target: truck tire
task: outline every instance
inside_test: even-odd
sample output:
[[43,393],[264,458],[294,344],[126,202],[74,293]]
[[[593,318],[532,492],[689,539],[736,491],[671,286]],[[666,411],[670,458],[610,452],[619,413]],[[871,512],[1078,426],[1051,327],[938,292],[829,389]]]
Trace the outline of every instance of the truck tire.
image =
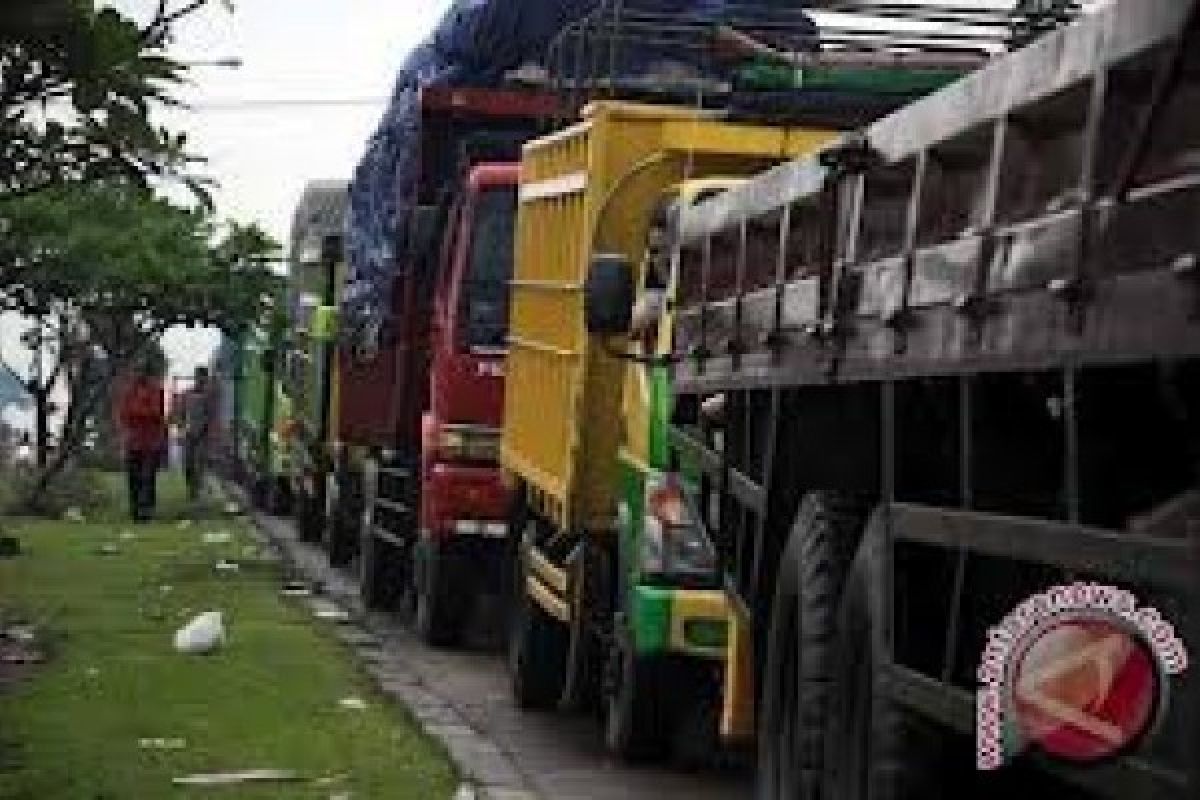
[[370,531],[363,531],[360,542],[358,564],[358,578],[360,597],[363,607],[367,609],[376,609],[381,607],[379,588],[381,581],[378,564],[376,560],[379,543]]
[[396,606],[403,588],[405,568],[399,562],[402,556],[393,545],[380,539],[369,531],[364,531],[360,543],[358,565],[359,590],[361,603],[366,610],[391,610]]
[[780,562],[770,623],[758,735],[757,797],[761,800],[817,800],[824,797],[821,790],[832,685],[836,675],[834,649],[839,602],[849,563],[862,527],[861,504],[850,496],[833,492],[812,492],[803,498]]
[[604,675],[612,633],[613,610],[611,606],[612,560],[603,548],[586,536],[580,542],[577,550],[568,560],[572,574],[570,590],[572,618],[568,626],[566,672],[561,705],[564,711],[585,711],[595,713],[603,710],[603,691]]
[[411,570],[415,592],[415,625],[418,635],[428,644],[436,646],[452,646],[460,641],[468,612],[475,595],[472,576],[467,573],[453,551],[441,543],[421,537],[413,548],[413,562]]
[[525,588],[523,562],[518,552],[514,565],[514,580],[515,594],[510,625],[508,654],[511,683],[515,701],[521,709],[547,709],[556,706],[562,695],[565,679],[568,644],[568,636],[565,627],[543,610],[529,595]]
[[353,476],[339,475],[340,486],[337,499],[333,506],[329,521],[328,552],[330,564],[335,567],[345,567],[351,563],[355,554],[358,536],[359,521],[362,515],[361,493],[357,492],[357,487]]
[[268,513],[276,517],[286,517],[290,515],[293,503],[293,494],[287,480],[278,476],[271,479],[268,497]]
[[270,485],[268,479],[260,477],[252,478],[251,487],[251,504],[253,509],[261,512],[269,510],[270,502]]
[[669,681],[670,717],[669,739],[671,762],[676,768],[692,771],[709,768],[716,763],[721,752],[720,723],[722,700],[723,672],[719,666],[700,659],[687,659],[682,663],[673,663]]
[[666,747],[666,687],[662,684],[663,666],[661,659],[639,655],[633,648],[629,631],[621,631],[611,650],[606,691],[605,741],[610,752],[628,761],[639,761],[663,757]]
[[295,516],[299,540],[308,543],[320,543],[321,539],[320,532],[324,515],[324,509],[318,506],[317,498],[314,494],[302,488],[296,493]]
[[[840,800],[933,800],[944,797],[974,796],[974,791],[963,795],[952,787],[956,778],[947,771],[938,771],[945,737],[931,724],[906,714],[877,691],[878,665],[887,648],[883,623],[887,612],[883,552],[885,544],[883,524],[871,524],[850,570],[838,614],[839,635],[833,658],[835,678],[832,682],[831,710],[824,763],[824,797],[836,797]],[[960,765],[970,771],[974,762],[966,755]]]
[[328,553],[330,565],[336,567],[345,567],[352,562],[355,550],[354,545],[354,520],[355,516],[353,508],[347,508],[342,504],[335,508],[330,523],[330,529],[328,547]]

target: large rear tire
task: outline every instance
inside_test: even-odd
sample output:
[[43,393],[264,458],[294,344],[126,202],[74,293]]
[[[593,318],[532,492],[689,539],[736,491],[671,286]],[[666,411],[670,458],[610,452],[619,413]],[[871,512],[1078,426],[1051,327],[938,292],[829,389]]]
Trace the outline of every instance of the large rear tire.
[[468,611],[475,596],[473,577],[462,566],[462,562],[446,544],[421,537],[414,549],[412,572],[416,598],[415,625],[418,635],[428,644],[436,646],[451,646],[457,644],[461,639]]
[[260,477],[254,477],[251,482],[251,487],[250,496],[252,508],[257,511],[264,512],[269,510],[270,504],[270,484],[268,478]]
[[383,545],[371,531],[367,530],[362,533],[359,550],[358,569],[358,577],[361,603],[367,610],[384,608],[385,595],[383,589],[386,579],[385,571],[378,552]]
[[311,491],[302,487],[296,494],[295,517],[299,541],[311,544],[323,544],[323,532],[326,514],[324,506],[324,500],[325,492],[322,484],[318,489],[315,478]]
[[394,610],[399,604],[409,582],[409,571],[407,561],[406,548],[400,548],[389,542],[381,539],[368,528],[364,527],[359,544],[358,573],[360,599],[364,608],[370,610]]
[[836,675],[835,648],[839,603],[849,563],[862,528],[862,505],[849,496],[831,492],[815,492],[804,496],[781,560],[772,610],[760,714],[757,797],[761,800],[821,800],[827,730],[830,718],[831,694]]
[[639,761],[660,758],[666,750],[666,709],[668,699],[663,682],[663,666],[661,659],[639,655],[634,649],[630,632],[624,628],[624,620],[618,619],[615,623],[619,632],[611,651],[606,691],[605,740],[609,751],[627,761]]
[[720,723],[722,701],[723,671],[720,666],[701,659],[688,659],[682,662],[673,662],[669,680],[671,709],[668,734],[672,765],[685,770],[697,770],[709,768],[716,763],[721,752]]
[[358,532],[363,510],[363,502],[360,476],[344,471],[337,475],[338,489],[329,520],[328,552],[330,564],[336,567],[344,567],[351,564],[356,554],[358,542]]
[[282,518],[290,515],[294,501],[293,494],[288,479],[278,476],[269,479],[270,485],[268,493],[267,506],[268,513],[273,516]]
[[885,621],[888,613],[884,527],[878,518],[870,525],[849,573],[838,614],[839,637],[834,656],[835,678],[832,685],[831,712],[824,767],[824,796],[846,800],[936,800],[947,797],[974,796],[969,790],[965,795],[955,789],[957,771],[972,769],[973,764],[966,755],[959,764],[942,760],[947,738],[931,723],[909,715],[884,696],[879,687],[880,666],[887,652]]
[[519,548],[514,563],[514,595],[509,640],[509,666],[513,695],[518,706],[523,709],[548,709],[557,705],[563,693],[569,642],[566,628],[542,609],[529,595],[525,587],[525,575]]

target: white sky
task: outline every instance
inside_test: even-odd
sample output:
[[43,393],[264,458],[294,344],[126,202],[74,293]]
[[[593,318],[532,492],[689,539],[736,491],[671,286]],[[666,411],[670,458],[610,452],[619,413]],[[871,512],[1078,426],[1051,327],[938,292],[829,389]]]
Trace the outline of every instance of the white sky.
[[[201,66],[191,71],[194,84],[181,94],[192,110],[172,111],[161,115],[168,126],[189,133],[192,150],[210,159],[204,171],[220,183],[214,195],[219,216],[260,223],[281,242],[286,242],[292,209],[307,181],[315,179],[348,179],[385,108],[398,69],[408,52],[431,30],[447,4],[446,0],[236,0],[233,14],[215,2],[180,25],[171,54],[183,61],[240,58],[244,64],[238,69]],[[164,341],[175,373],[185,373],[209,358],[217,334],[174,330]],[[156,0],[111,0],[111,4],[140,20],[149,20]]]
[[[182,98],[195,108],[162,114],[163,123],[189,134],[192,151],[210,159],[204,172],[220,183],[214,195],[219,216],[244,222],[257,221],[281,242],[286,241],[292,208],[309,179],[348,179],[383,112],[398,69],[408,52],[432,29],[449,0],[236,0],[233,14],[216,1],[180,25],[171,55],[188,62],[236,57],[244,62],[240,69],[197,67]],[[174,374],[185,374],[208,360],[217,341],[216,333],[179,330],[170,332],[164,341]],[[17,340],[20,320],[0,317],[0,355],[23,368],[29,357]],[[157,0],[102,0],[139,20],[148,22]],[[345,104],[366,98],[377,102]],[[23,414],[11,419],[25,425]]]

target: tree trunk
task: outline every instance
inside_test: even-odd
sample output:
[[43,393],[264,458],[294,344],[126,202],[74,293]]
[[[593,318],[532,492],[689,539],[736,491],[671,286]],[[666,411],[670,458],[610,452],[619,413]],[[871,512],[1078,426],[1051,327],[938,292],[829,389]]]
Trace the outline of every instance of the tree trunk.
[[50,444],[49,418],[50,414],[50,399],[49,392],[38,389],[32,392],[35,404],[35,441],[36,463],[39,470],[45,470],[49,462]]
[[35,400],[38,477],[23,503],[27,511],[36,514],[44,512],[46,494],[53,483],[71,463],[78,452],[86,434],[86,421],[110,390],[120,368],[138,355],[145,343],[156,340],[155,336],[145,335],[136,347],[126,352],[114,355],[105,364],[104,374],[97,379],[76,373],[70,379],[67,394],[69,400],[62,426],[57,451],[51,456],[49,443],[50,387],[28,387]]

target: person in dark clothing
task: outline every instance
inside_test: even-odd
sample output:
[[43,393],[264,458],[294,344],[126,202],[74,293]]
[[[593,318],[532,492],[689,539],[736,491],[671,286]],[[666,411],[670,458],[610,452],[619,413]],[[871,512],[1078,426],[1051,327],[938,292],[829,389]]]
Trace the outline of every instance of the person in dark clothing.
[[195,502],[199,499],[207,466],[209,445],[213,430],[213,419],[215,415],[215,398],[207,367],[198,367],[195,372],[193,387],[184,395],[178,421],[183,430],[184,444],[184,470],[189,500]]
[[148,365],[144,365],[122,390],[119,402],[119,424],[122,437],[128,483],[130,513],[133,520],[139,522],[148,520],[153,516],[157,498],[156,489],[157,475],[166,442],[166,432],[163,389],[160,381]]

